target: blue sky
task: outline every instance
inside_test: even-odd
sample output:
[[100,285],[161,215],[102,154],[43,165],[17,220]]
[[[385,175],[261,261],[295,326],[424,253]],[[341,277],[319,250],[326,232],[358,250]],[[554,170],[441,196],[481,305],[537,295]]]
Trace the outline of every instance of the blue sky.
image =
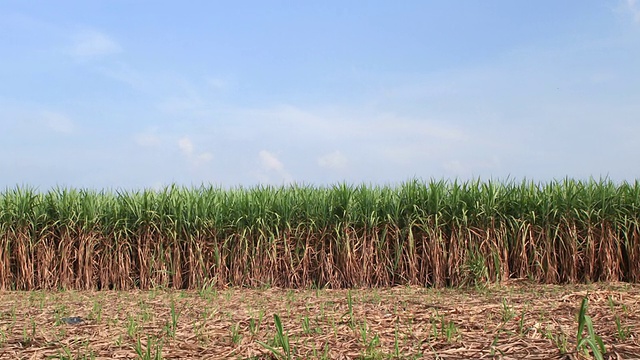
[[328,184],[339,182],[394,183],[412,178],[459,179],[476,178],[549,180],[568,176],[580,179],[607,177],[619,181],[640,178],[640,0],[537,1],[255,1],[4,1],[0,2],[0,186],[119,188],[159,187],[172,183],[187,185],[212,184],[226,186],[291,183]]

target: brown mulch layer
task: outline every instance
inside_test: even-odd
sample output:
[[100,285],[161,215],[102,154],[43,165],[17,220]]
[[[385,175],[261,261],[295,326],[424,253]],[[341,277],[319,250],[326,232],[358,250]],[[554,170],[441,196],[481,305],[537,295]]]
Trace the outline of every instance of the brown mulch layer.
[[268,346],[284,354],[282,343],[276,340],[274,314],[279,316],[290,344],[292,358],[363,359],[408,358],[441,359],[583,359],[592,356],[582,351],[576,352],[577,316],[583,297],[588,296],[588,314],[592,319],[596,335],[601,336],[606,347],[605,359],[640,359],[640,286],[622,283],[606,283],[586,285],[539,285],[524,281],[512,281],[506,284],[474,289],[435,289],[416,287],[398,287],[381,289],[325,290],[249,289],[234,288],[200,291],[182,291],[162,290],[118,292],[112,291],[0,292],[0,359],[38,359],[53,358],[76,359],[139,358],[136,348],[146,354],[148,341],[152,357],[157,352],[167,359],[277,358]]

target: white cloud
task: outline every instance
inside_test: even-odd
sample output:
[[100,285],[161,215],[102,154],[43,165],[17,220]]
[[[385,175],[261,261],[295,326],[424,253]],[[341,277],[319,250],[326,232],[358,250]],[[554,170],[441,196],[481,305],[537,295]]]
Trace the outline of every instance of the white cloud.
[[496,156],[494,156],[489,159],[468,159],[464,161],[457,159],[450,160],[443,163],[442,166],[445,171],[454,176],[461,177],[477,176],[482,173],[486,173],[500,169],[501,165],[501,160]]
[[209,152],[205,152],[200,154],[199,154],[196,159],[198,163],[205,163],[210,162],[213,158],[213,154]]
[[628,8],[632,14],[635,21],[639,23],[640,23],[640,7],[637,0],[626,0],[626,1]]
[[193,155],[194,150],[194,146],[191,140],[187,137],[183,137],[178,140],[178,146],[180,150],[184,155],[189,157]]
[[187,96],[183,97],[175,97],[169,98],[165,100],[158,104],[158,109],[164,112],[171,114],[186,114],[184,113],[198,114],[204,103],[202,99],[192,96]]
[[[226,118],[225,123],[210,129],[230,144],[247,144],[241,148],[259,146],[258,157],[258,170],[262,172],[257,178],[262,182],[268,182],[268,176],[275,178],[279,171],[286,173],[295,169],[296,181],[336,181],[346,176],[356,179],[384,179],[432,172],[433,168],[442,171],[441,163],[477,144],[478,138],[484,137],[484,132],[475,133],[475,127],[449,121],[445,116],[412,116],[366,108],[342,107],[305,108],[288,105],[281,105],[269,108],[246,110],[234,110],[212,114],[208,117]],[[278,148],[277,156],[265,149]],[[287,155],[288,162],[283,163],[280,154]],[[333,152],[327,151],[326,148],[333,148]]]
[[135,141],[139,146],[146,147],[156,147],[160,145],[161,144],[161,140],[159,136],[155,134],[151,133],[142,133],[135,136]]
[[[281,105],[270,109],[247,111],[243,113],[238,113],[238,118],[250,119],[254,130],[259,131],[258,136],[263,136],[264,132],[277,133],[289,138],[294,134],[298,138],[303,137],[320,141],[351,141],[358,140],[379,141],[384,143],[409,137],[419,138],[423,141],[466,141],[469,137],[466,131],[455,125],[451,125],[428,117],[421,118],[407,117],[387,112],[357,111],[345,108],[330,109],[305,110],[289,105]],[[245,126],[238,129],[246,134],[247,130]]]
[[60,133],[69,134],[73,132],[75,127],[73,122],[66,115],[54,112],[45,111],[41,113],[42,120],[47,128],[54,131]]
[[178,147],[182,153],[188,160],[192,165],[198,167],[204,164],[211,162],[213,159],[213,154],[209,152],[204,152],[197,154],[195,150],[195,147],[192,141],[189,137],[185,136],[180,138],[177,143]]
[[120,61],[115,61],[106,66],[98,66],[97,69],[105,76],[114,80],[125,84],[136,90],[147,91],[154,89],[155,84],[147,79],[138,71],[124,62]]
[[260,163],[264,171],[256,174],[257,178],[262,182],[267,182],[265,183],[273,182],[270,175],[275,175],[277,178],[276,182],[282,182],[287,183],[292,182],[293,178],[285,168],[284,164],[272,153],[266,150],[261,150],[258,155],[259,155]]
[[[420,164],[431,161],[435,164],[450,157],[452,152],[460,152],[477,142],[482,135],[473,133],[473,127],[449,123],[425,116],[423,118],[404,116],[388,112],[358,111],[351,109],[317,110],[307,111],[291,106],[282,106],[261,114],[256,113],[246,117],[255,120],[253,128],[257,142],[265,138],[271,141],[283,140],[301,149],[318,149],[334,146],[349,150],[353,166],[353,171],[359,171],[374,166],[380,169],[402,168],[410,169]],[[351,164],[341,152],[329,153],[316,159],[315,163],[324,168],[343,169]]]
[[341,170],[346,168],[348,164],[348,159],[339,151],[335,151],[331,153],[322,156],[317,159],[317,163],[320,167],[325,168],[336,170]]
[[283,164],[275,155],[270,152],[262,149],[259,153],[259,157],[263,168],[268,171],[272,170],[277,171],[281,171],[285,168]]
[[92,30],[86,30],[76,35],[75,42],[71,52],[76,57],[84,59],[109,55],[121,52],[122,50],[121,46],[113,39],[107,35],[98,31]]
[[228,82],[222,79],[218,78],[208,78],[206,81],[210,88],[217,90],[223,90],[227,89],[229,85]]
[[449,161],[448,161],[443,164],[443,168],[448,172],[458,176],[465,175],[469,175],[470,171],[471,170],[460,162],[462,161],[456,160],[451,160]]

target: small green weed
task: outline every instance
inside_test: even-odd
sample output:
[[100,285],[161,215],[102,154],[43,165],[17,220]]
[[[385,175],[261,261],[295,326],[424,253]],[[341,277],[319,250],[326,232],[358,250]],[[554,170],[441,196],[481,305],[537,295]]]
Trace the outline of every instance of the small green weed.
[[[270,351],[279,359],[292,359],[292,353],[289,341],[288,335],[284,331],[280,317],[276,314],[274,314],[274,320],[276,332],[273,342],[273,346],[260,341],[257,342]],[[279,351],[276,347],[282,348],[282,351]]]
[[[576,346],[576,351],[582,351],[586,354],[588,354],[587,347],[591,348],[594,357],[598,360],[603,360],[606,349],[601,337],[596,334],[595,333],[591,317],[587,315],[588,299],[588,295],[583,298],[578,317],[578,326]],[[583,333],[586,327],[587,333],[585,337]]]
[[147,335],[147,341],[146,348],[143,347],[139,336],[134,347],[134,349],[140,360],[162,360],[162,345],[160,341],[156,338],[151,338]]

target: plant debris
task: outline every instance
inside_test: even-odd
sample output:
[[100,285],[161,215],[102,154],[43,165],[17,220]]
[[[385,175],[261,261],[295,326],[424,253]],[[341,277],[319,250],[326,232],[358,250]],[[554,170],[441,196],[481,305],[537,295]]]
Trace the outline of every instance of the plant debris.
[[[589,347],[577,348],[578,316],[582,300],[589,298],[588,314],[593,324],[593,330],[602,340],[606,347],[605,359],[640,359],[640,285],[621,283],[599,283],[588,285],[541,285],[523,280],[477,288],[441,289],[402,286],[382,289],[296,290],[274,288],[258,289],[237,288],[178,291],[172,290],[128,291],[0,292],[0,358],[41,358],[60,356],[107,358],[134,358],[147,351],[165,358],[196,359],[272,359],[278,354],[284,355],[284,338],[292,358],[341,359],[415,358],[434,359],[587,359],[593,356]],[[59,326],[55,320],[60,324],[80,323],[84,326]],[[281,319],[281,329],[276,328],[274,318]],[[68,314],[86,314],[81,319]]]

